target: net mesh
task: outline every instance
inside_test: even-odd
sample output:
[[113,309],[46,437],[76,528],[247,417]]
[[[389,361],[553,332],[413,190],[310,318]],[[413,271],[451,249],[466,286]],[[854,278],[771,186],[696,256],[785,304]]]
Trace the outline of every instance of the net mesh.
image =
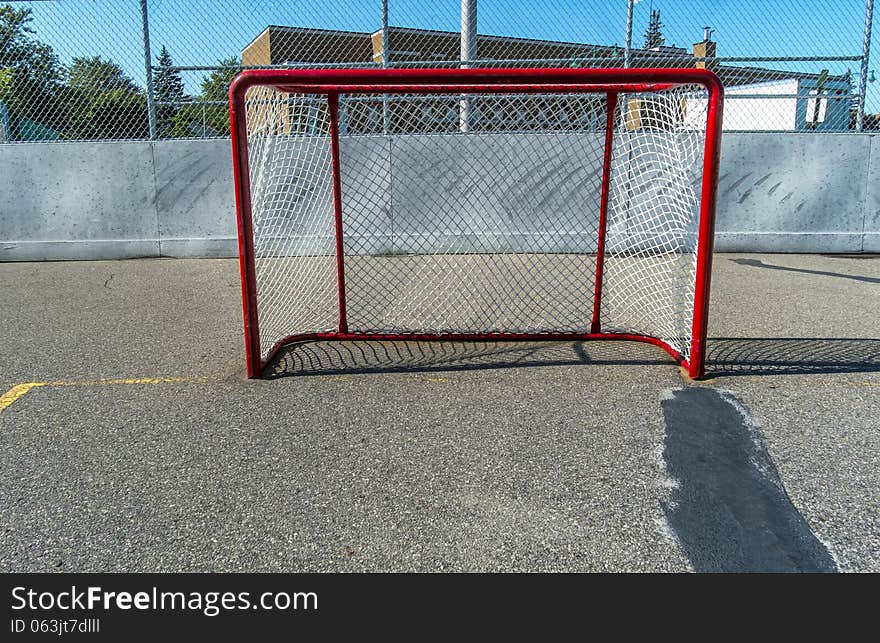
[[[605,93],[570,94],[392,95],[340,95],[339,142],[348,330],[363,333],[589,333],[593,311],[607,103]],[[687,359],[692,325],[700,188],[707,99],[703,88],[684,86],[658,93],[621,95],[615,112],[601,314],[601,331],[645,334],[662,339]],[[329,113],[327,96],[290,94],[268,87],[254,87],[246,95],[249,164],[261,352],[264,358],[278,341],[291,335],[338,330],[339,319]]]

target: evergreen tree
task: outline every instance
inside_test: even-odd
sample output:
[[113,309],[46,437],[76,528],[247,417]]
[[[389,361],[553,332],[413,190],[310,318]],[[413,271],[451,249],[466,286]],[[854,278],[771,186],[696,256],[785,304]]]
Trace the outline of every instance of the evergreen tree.
[[169,136],[171,132],[173,119],[178,112],[185,97],[184,84],[179,71],[173,69],[173,61],[167,48],[163,46],[157,60],[157,65],[153,72],[153,86],[156,105],[157,129],[159,136]]
[[663,46],[666,42],[662,32],[663,25],[660,19],[660,9],[651,11],[649,26],[645,34],[644,49],[652,49]]
[[239,72],[241,67],[241,62],[235,57],[221,60],[217,63],[219,68],[214,70],[202,81],[201,86],[202,93],[201,97],[206,100],[226,100],[231,82]]

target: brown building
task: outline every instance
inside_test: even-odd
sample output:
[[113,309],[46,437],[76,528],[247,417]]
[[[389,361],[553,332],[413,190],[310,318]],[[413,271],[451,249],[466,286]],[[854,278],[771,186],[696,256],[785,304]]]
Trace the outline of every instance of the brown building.
[[[336,66],[353,65],[374,66],[383,62],[383,30],[370,33],[277,26],[269,26],[242,51],[242,63],[246,66]],[[554,66],[623,67],[625,50],[617,45],[600,45],[477,34],[478,58],[482,66]],[[412,100],[394,96],[383,103],[377,98],[360,99],[347,105],[347,121],[343,124],[350,133],[378,133],[390,123],[391,132],[428,131],[455,131],[458,127],[458,99],[452,97],[425,99],[414,105]],[[848,93],[849,78],[845,76],[827,76],[819,82],[820,75],[760,68],[726,65],[710,60],[716,56],[716,43],[707,37],[688,50],[675,47],[631,50],[631,67],[707,67],[715,71],[727,88],[795,78],[805,87],[822,82],[839,94]],[[554,128],[543,115],[553,113],[557,128],[592,129],[598,125],[597,118],[604,108],[597,100],[549,98],[527,102],[522,97],[479,98],[479,129],[488,130],[512,126],[517,129]],[[460,53],[460,36],[458,32],[389,27],[387,59],[391,66],[456,66]],[[631,102],[627,122],[634,129],[644,124],[636,104]]]
[[255,67],[296,63],[341,63],[370,62],[372,55],[372,49],[369,34],[356,32],[276,26],[269,26],[242,51],[242,65]]
[[[382,63],[383,30],[371,33],[328,30],[278,26],[269,26],[242,51],[242,64],[250,66],[309,64],[357,64]],[[483,65],[489,61],[516,61],[538,65],[555,60],[569,64],[582,59],[585,65],[609,66],[616,61],[621,67],[623,62],[623,49],[616,45],[598,45],[487,35],[477,35],[477,49]],[[458,32],[388,27],[388,61],[399,65],[421,63],[426,65],[457,61],[460,53],[460,36]],[[670,51],[643,52],[645,56],[659,60],[668,59],[673,48],[662,48]],[[675,55],[688,54],[685,50],[674,49]]]

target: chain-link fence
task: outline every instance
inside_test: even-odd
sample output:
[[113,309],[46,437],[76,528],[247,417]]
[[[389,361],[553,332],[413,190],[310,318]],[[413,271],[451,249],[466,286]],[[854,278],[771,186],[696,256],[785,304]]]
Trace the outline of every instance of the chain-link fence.
[[[74,0],[0,1],[0,142],[30,141],[224,137],[229,133],[226,94],[230,80],[243,68],[339,66],[434,67],[478,66],[707,67],[719,74],[726,86],[725,130],[754,131],[880,131],[880,86],[875,82],[876,46],[871,50],[873,0],[727,0],[610,0],[603,2],[520,0],[335,0]],[[398,132],[407,116],[397,104],[383,122]]]

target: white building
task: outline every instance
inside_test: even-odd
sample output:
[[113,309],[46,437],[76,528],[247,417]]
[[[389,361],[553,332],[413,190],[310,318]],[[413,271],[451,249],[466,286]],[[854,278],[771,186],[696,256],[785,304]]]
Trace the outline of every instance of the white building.
[[846,97],[851,91],[848,81],[837,78],[826,79],[822,84],[822,92],[817,103],[816,92],[817,77],[793,77],[786,79],[772,80],[750,84],[729,86],[725,88],[725,99],[723,129],[737,131],[771,130],[776,131],[844,131],[848,129],[850,114],[850,99]]
[[[849,129],[851,100],[848,96],[851,91],[849,80],[845,77],[824,78],[821,83],[821,94],[817,100],[816,87],[820,77],[815,75],[793,75],[789,78],[781,78],[745,84],[726,85],[725,89],[723,131],[845,131]],[[705,116],[706,100],[702,98],[686,99],[685,120],[690,125],[700,127]]]

